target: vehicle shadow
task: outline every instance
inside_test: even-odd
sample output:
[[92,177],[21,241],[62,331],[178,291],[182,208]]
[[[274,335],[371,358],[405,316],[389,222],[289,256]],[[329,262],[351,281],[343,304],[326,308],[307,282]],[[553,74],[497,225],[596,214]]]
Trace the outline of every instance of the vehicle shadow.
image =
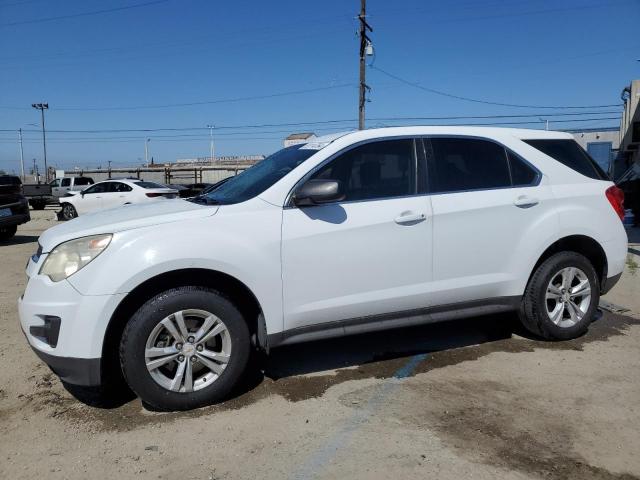
[[22,235],[18,234],[13,237],[9,239],[5,240],[0,240],[0,246],[9,245],[15,245],[31,243],[37,242],[39,237],[36,235]]
[[334,369],[357,366],[368,363],[407,357],[423,353],[429,353],[481,344],[510,338],[518,329],[516,316],[512,313],[499,315],[485,316],[363,334],[280,347],[273,350],[267,358],[263,373],[266,377],[275,380],[290,376],[310,374]]

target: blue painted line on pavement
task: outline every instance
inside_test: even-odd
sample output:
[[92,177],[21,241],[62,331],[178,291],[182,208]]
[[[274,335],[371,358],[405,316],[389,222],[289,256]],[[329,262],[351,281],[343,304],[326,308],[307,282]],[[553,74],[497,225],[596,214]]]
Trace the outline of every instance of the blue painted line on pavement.
[[412,357],[400,368],[393,374],[393,378],[386,381],[369,399],[364,407],[356,411],[347,419],[342,428],[332,435],[290,478],[298,480],[314,478],[324,467],[330,463],[337,454],[345,449],[353,433],[359,429],[361,425],[367,422],[369,418],[400,383],[404,379],[412,375],[418,365],[427,358],[428,354],[420,354]]

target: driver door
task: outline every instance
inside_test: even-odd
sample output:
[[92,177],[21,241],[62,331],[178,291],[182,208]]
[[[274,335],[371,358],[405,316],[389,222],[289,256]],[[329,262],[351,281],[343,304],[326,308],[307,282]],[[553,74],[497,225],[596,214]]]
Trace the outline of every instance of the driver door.
[[368,143],[354,147],[331,160],[306,180],[317,179],[339,180],[345,189],[346,199],[339,202],[305,207],[287,206],[283,211],[282,234],[282,252],[284,319],[285,330],[319,325],[352,318],[357,323],[371,316],[415,310],[429,305],[429,283],[431,279],[431,248],[432,228],[430,199],[424,192],[424,182],[417,182],[418,163],[413,139],[395,139]]
[[74,204],[78,214],[82,214],[102,209],[102,197],[107,189],[108,181],[103,183],[99,183],[92,186],[80,193],[81,198]]

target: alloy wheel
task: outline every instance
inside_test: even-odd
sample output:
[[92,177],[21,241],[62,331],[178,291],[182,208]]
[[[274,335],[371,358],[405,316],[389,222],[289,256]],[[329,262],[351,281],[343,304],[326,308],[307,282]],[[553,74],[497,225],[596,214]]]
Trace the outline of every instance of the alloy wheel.
[[156,383],[167,390],[186,393],[200,390],[214,383],[224,371],[230,359],[232,344],[229,330],[222,320],[213,314],[203,310],[189,309],[175,312],[161,320],[148,337],[145,347],[145,363],[148,371]]
[[566,328],[573,327],[583,319],[589,309],[591,302],[591,285],[587,276],[583,271],[575,267],[567,267],[562,269],[553,275],[547,287],[545,298],[547,313],[551,321],[558,326],[562,328]]

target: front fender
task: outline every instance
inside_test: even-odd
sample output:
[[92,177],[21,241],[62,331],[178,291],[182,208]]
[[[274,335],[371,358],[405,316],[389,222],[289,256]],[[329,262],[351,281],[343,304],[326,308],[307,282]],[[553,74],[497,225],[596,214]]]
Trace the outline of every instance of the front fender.
[[263,309],[269,333],[282,331],[282,289],[280,255],[281,209],[269,205],[259,212],[251,211],[225,214],[221,212],[214,216],[175,223],[158,225],[116,233],[109,247],[91,263],[67,279],[82,295],[107,295],[128,293],[144,282],[163,273],[190,268],[208,269],[232,276],[247,286],[253,293]]

